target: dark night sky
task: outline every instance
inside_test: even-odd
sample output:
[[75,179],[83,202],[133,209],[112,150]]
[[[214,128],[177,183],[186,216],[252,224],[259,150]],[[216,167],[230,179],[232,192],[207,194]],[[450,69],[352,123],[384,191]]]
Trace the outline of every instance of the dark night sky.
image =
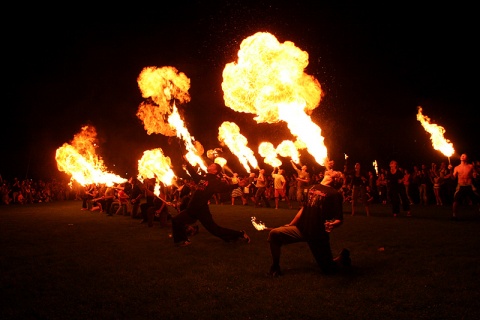
[[[229,1],[186,1],[169,8],[124,8],[121,14],[111,11],[94,14],[83,8],[86,13],[64,11],[60,8],[47,14],[40,11],[22,12],[22,28],[17,24],[5,26],[4,95],[7,99],[2,112],[0,174],[7,178],[17,177],[48,178],[58,174],[54,157],[56,149],[64,143],[69,143],[84,124],[91,124],[97,129],[100,145],[98,152],[108,169],[120,175],[134,174],[136,162],[145,150],[162,147],[175,164],[179,155],[179,144],[159,135],[148,135],[135,114],[142,99],[136,80],[142,69],[148,66],[174,66],[191,80],[191,102],[183,106],[186,124],[192,134],[207,150],[218,146],[218,126],[226,120],[237,123],[255,151],[258,143],[264,138],[273,142],[272,135],[287,140],[285,124],[257,125],[252,115],[236,113],[225,106],[221,86],[223,70],[226,64],[236,60],[241,40],[260,31],[270,32],[281,42],[290,41],[309,54],[309,65],[305,71],[319,80],[326,95],[312,115],[312,120],[320,126],[331,157],[342,163],[345,152],[351,160],[370,165],[374,159],[384,166],[393,157],[406,167],[413,164],[446,161],[445,157],[433,149],[428,135],[416,119],[417,106],[422,106],[424,114],[446,129],[445,137],[451,140],[457,153],[467,152],[473,159],[480,159],[477,128],[480,118],[476,99],[478,66],[477,32],[472,8],[454,5],[425,8],[383,6],[338,5],[329,7],[307,1]],[[302,161],[314,165],[306,155]],[[458,154],[451,161],[458,163]]]

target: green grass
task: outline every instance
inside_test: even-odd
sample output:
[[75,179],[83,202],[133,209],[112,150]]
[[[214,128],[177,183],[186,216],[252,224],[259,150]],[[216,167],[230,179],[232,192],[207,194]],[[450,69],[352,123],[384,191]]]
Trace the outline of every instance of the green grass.
[[265,276],[271,264],[266,231],[256,231],[250,223],[250,217],[255,216],[271,227],[288,223],[297,211],[286,209],[254,209],[250,206],[212,205],[211,209],[216,220],[220,225],[240,230],[245,229],[252,239],[252,243],[225,243],[200,227],[200,233],[192,238],[193,244],[183,248],[175,248],[168,229],[161,229],[158,224],[150,228],[129,217],[119,216],[110,217],[98,212],[81,211],[79,200],[22,206],[0,206],[0,284],[1,296],[0,319],[391,319],[480,319],[479,283],[480,214],[474,207],[463,207],[461,211],[462,221],[450,222],[451,207],[412,206],[413,217],[391,217],[390,206],[375,205],[371,208],[372,216],[366,217],[362,207],[358,208],[354,217],[348,214],[349,208],[345,205],[345,224],[332,232],[331,241],[334,253],[345,247],[350,249],[353,262],[352,270],[333,276],[322,276],[305,243],[283,247],[281,263],[285,276],[273,279]]

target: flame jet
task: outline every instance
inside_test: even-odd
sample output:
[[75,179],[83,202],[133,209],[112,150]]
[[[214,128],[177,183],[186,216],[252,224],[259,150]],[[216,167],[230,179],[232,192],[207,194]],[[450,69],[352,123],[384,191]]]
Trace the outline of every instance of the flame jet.
[[167,136],[176,136],[184,141],[187,152],[186,158],[193,166],[198,165],[206,172],[206,166],[201,156],[203,153],[203,146],[191,136],[182,119],[176,106],[176,102],[181,103],[187,103],[191,100],[188,91],[190,87],[190,79],[183,73],[178,71],[175,67],[166,66],[161,68],[151,67],[144,68],[138,77],[137,82],[143,98],[149,99],[138,106],[137,117],[143,121],[144,127],[149,135],[153,133],[161,134]]
[[233,154],[237,156],[240,162],[246,171],[247,172],[251,172],[250,166],[254,169],[258,169],[258,162],[254,155],[254,152],[247,146],[248,142],[245,136],[240,133],[240,129],[237,124],[232,122],[224,121],[219,128],[218,140],[227,146]]
[[84,126],[79,133],[76,134],[70,144],[65,143],[56,150],[55,158],[57,163],[57,167],[59,171],[64,172],[71,176],[70,186],[74,180],[84,186],[90,184],[104,183],[108,186],[112,186],[115,184],[126,182],[126,179],[107,171],[104,165],[102,158],[97,155],[95,149],[97,145],[97,134],[96,129],[92,126]]
[[313,77],[304,73],[304,69],[308,66],[308,53],[297,48],[293,42],[287,41],[281,44],[271,33],[259,32],[243,40],[238,53],[238,60],[227,64],[224,69],[222,87],[224,94],[225,105],[235,111],[254,114],[257,123],[277,123],[281,121],[286,122],[290,131],[308,151],[319,164],[323,165],[327,157],[327,150],[319,126],[312,122],[310,115],[319,104],[323,95],[319,82]]
[[446,157],[450,158],[455,152],[453,145],[449,140],[444,138],[445,129],[441,126],[434,124],[430,123],[430,118],[422,114],[422,108],[420,105],[418,108],[417,119],[423,127],[431,136],[430,138],[434,149],[439,151],[445,155]]

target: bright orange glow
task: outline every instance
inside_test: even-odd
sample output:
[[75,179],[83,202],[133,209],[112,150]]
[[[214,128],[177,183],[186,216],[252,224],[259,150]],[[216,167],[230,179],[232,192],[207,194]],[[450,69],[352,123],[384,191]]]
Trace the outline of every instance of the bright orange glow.
[[[175,175],[172,169],[171,161],[169,157],[164,156],[162,149],[156,147],[156,149],[144,151],[142,158],[138,162],[138,176],[139,180],[150,178],[155,178],[157,182],[161,182],[168,186],[172,185],[174,182]],[[156,193],[157,197],[160,194]]]
[[418,106],[417,120],[422,124],[423,128],[432,136],[430,137],[434,149],[439,151],[448,157],[451,157],[455,152],[453,145],[449,140],[444,138],[445,129],[441,126],[434,124],[430,123],[430,118],[422,114],[422,107]]
[[319,104],[323,94],[319,82],[313,77],[304,73],[304,69],[308,66],[308,53],[297,48],[293,42],[287,41],[281,44],[272,34],[260,32],[243,40],[240,47],[237,62],[228,63],[224,69],[222,86],[226,106],[238,112],[251,113],[255,115],[254,119],[259,123],[277,123],[281,121],[286,122],[290,131],[306,148],[319,164],[323,165],[327,156],[327,150],[325,146],[320,127],[311,121],[310,114]]
[[190,96],[188,92],[190,85],[190,80],[184,73],[180,72],[174,67],[167,66],[162,68],[150,67],[144,68],[137,79],[138,86],[142,93],[142,97],[150,99],[150,101],[141,103],[137,112],[137,117],[143,121],[144,127],[148,134],[157,133],[168,136],[176,136],[184,141],[187,152],[186,157],[188,162],[194,166],[198,165],[206,172],[206,166],[201,156],[203,153],[203,146],[191,136],[182,119],[176,106],[176,100],[179,103],[186,103],[190,101]]
[[258,150],[259,154],[264,158],[264,163],[265,163],[273,167],[279,167],[283,164],[282,163],[277,157],[277,153],[275,148],[272,143],[268,142],[263,142],[259,144]]
[[277,146],[276,151],[280,156],[284,157],[288,157],[292,159],[295,163],[299,163],[299,153],[295,143],[289,140],[284,140]]
[[104,183],[108,186],[112,186],[116,184],[126,182],[126,179],[112,173],[107,172],[102,159],[97,155],[95,150],[97,138],[96,128],[89,126],[84,126],[74,137],[71,144],[65,143],[56,150],[55,158],[57,163],[57,167],[59,171],[64,172],[71,176],[71,184],[74,180],[81,185]]
[[190,80],[185,74],[180,72],[174,67],[167,66],[162,68],[150,67],[144,68],[136,80],[143,97],[150,99],[141,104],[137,112],[137,117],[143,121],[145,129],[149,135],[155,133],[170,136],[176,136],[175,128],[170,125],[167,120],[172,111],[173,106],[172,103],[175,99],[180,103],[186,103],[190,101],[190,97],[188,91],[190,87]]

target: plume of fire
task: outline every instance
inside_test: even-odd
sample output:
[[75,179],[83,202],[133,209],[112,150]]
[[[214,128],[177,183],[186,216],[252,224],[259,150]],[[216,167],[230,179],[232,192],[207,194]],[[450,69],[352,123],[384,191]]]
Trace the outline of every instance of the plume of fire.
[[175,105],[174,105],[172,114],[169,116],[168,121],[172,126],[176,128],[177,136],[183,140],[187,151],[186,158],[189,163],[193,166],[199,165],[202,170],[206,171],[207,167],[203,160],[201,156],[204,152],[203,146],[191,136],[188,130],[185,126],[184,122],[181,118]]
[[143,97],[151,100],[142,103],[137,112],[137,117],[143,121],[144,127],[148,134],[157,133],[169,136],[176,136],[184,140],[187,152],[186,159],[194,166],[198,165],[205,171],[206,167],[201,157],[203,153],[203,146],[192,137],[185,126],[183,121],[176,106],[176,102],[182,103],[186,103],[190,101],[190,96],[188,92],[190,85],[190,80],[184,73],[180,72],[174,67],[168,66],[162,68],[150,67],[144,68],[136,80]]
[[143,69],[137,79],[138,85],[143,97],[149,99],[148,101],[141,103],[137,112],[137,117],[143,121],[144,127],[148,134],[156,133],[168,136],[176,136],[175,129],[168,121],[168,117],[172,112],[172,101],[176,100],[180,103],[186,103],[190,101],[190,96],[188,92],[190,85],[190,79],[183,73],[179,71],[175,67],[168,66],[160,68],[152,67],[147,67]]
[[246,172],[250,172],[251,168],[258,169],[258,162],[255,156],[253,151],[247,146],[248,142],[247,138],[240,133],[240,128],[235,123],[226,121],[222,123],[219,129],[218,139],[221,143],[226,145],[235,156],[237,156],[240,162],[244,168]]
[[264,163],[265,163],[272,166],[273,167],[280,167],[282,164],[281,160],[278,159],[276,150],[272,143],[268,142],[261,142],[259,145],[258,150],[259,154],[264,158]]
[[[157,182],[160,182],[167,186],[174,184],[175,180],[175,174],[172,169],[171,159],[163,154],[163,150],[160,148],[144,151],[142,158],[138,162],[138,177],[141,181],[147,178],[155,178]],[[155,193],[158,197],[159,193],[159,183],[156,187]]]
[[55,158],[57,163],[57,167],[59,171],[64,172],[71,176],[70,184],[72,184],[73,180],[84,186],[92,183],[96,184],[101,183],[110,186],[128,181],[128,180],[110,172],[107,172],[102,159],[97,155],[95,150],[97,138],[96,128],[89,126],[84,126],[79,133],[75,134],[71,144],[65,143],[56,150]]
[[259,123],[277,123],[281,121],[286,122],[291,133],[306,146],[306,148],[319,164],[323,165],[327,156],[327,150],[324,144],[320,127],[311,121],[310,114],[318,106],[323,95],[320,84],[315,78],[304,73],[304,69],[308,66],[308,53],[297,48],[293,42],[287,41],[281,44],[271,33],[259,32],[243,40],[238,53],[238,61],[229,63],[224,67],[222,87],[226,106],[236,111],[255,114],[254,119]]
[[451,157],[455,152],[453,145],[449,140],[444,138],[445,129],[441,126],[434,124],[430,123],[430,118],[422,114],[422,107],[418,107],[417,119],[423,127],[431,136],[430,138],[434,149],[439,151],[448,157]]

